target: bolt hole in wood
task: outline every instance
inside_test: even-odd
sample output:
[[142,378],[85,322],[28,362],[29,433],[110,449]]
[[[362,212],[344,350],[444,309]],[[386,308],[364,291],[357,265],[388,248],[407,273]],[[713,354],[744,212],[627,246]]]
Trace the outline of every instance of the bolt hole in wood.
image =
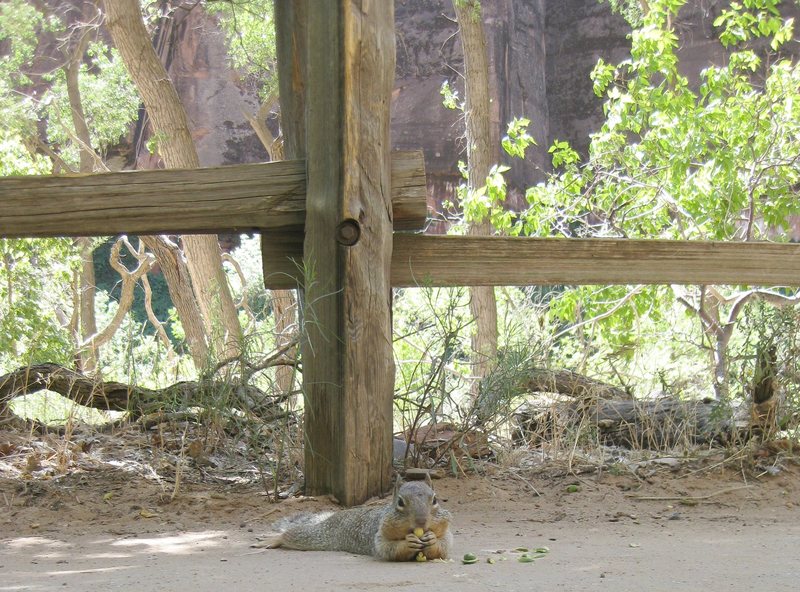
[[355,220],[351,219],[346,219],[337,226],[336,233],[336,239],[338,243],[344,246],[353,246],[359,241],[361,232],[359,223]]

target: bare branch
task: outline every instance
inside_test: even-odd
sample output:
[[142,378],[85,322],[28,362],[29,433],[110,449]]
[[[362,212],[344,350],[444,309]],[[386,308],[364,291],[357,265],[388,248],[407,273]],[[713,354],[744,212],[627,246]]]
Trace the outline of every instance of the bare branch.
[[292,349],[298,346],[299,342],[299,336],[296,336],[279,348],[274,351],[271,355],[265,358],[260,362],[256,364],[248,364],[245,376],[247,380],[254,374],[267,368],[274,366],[297,366],[297,359],[287,355]]
[[239,302],[235,302],[235,306],[243,309],[251,320],[255,320],[255,316],[248,304],[246,291],[247,281],[245,276],[238,261],[228,253],[222,253],[222,261],[230,264],[234,269],[240,280],[242,288],[242,294]]
[[284,158],[282,147],[282,139],[273,135],[264,123],[272,109],[276,107],[278,103],[278,94],[276,90],[268,96],[260,105],[258,111],[252,115],[246,112],[242,112],[243,116],[247,119],[257,136],[268,153],[270,161],[281,160]]
[[133,271],[129,271],[122,263],[120,259],[120,251],[124,240],[118,239],[113,246],[109,258],[110,265],[119,273],[122,279],[122,285],[119,305],[113,318],[103,330],[84,339],[82,344],[83,348],[89,347],[96,348],[108,342],[119,328],[125,316],[132,306],[134,298],[134,289],[136,284],[142,276],[150,270],[155,262],[155,257],[147,253]]
[[58,172],[73,173],[77,172],[65,161],[45,142],[37,135],[26,140],[26,148],[35,156],[37,150],[41,150],[44,154],[50,158],[53,163],[53,173],[57,174]]
[[602,320],[611,316],[619,310],[623,306],[634,296],[642,291],[644,287],[641,285],[634,288],[616,302],[615,305],[605,312],[572,325],[556,334],[553,338],[554,341],[565,335],[570,333],[575,330],[586,325]]
[[142,285],[144,290],[145,298],[145,308],[148,319],[155,329],[159,339],[165,347],[167,352],[167,356],[170,361],[173,361],[177,355],[167,334],[163,323],[158,319],[153,310],[152,305],[152,291],[147,274],[143,274],[141,278]]
[[754,299],[762,300],[779,307],[788,306],[792,306],[800,303],[800,293],[790,296],[781,293],[774,290],[758,288],[736,293],[731,296],[726,296],[713,286],[707,286],[709,293],[720,305],[732,306],[726,324],[733,324],[737,319],[744,305]]
[[285,344],[273,351],[273,353],[265,358],[260,362],[253,364],[243,360],[239,357],[231,357],[221,361],[208,370],[208,375],[212,376],[226,366],[238,362],[242,363],[244,368],[242,381],[245,382],[254,374],[258,372],[274,366],[297,366],[297,361],[286,354],[299,344],[299,336],[295,336]]
[[702,305],[696,306],[689,301],[685,296],[678,296],[677,301],[694,313],[701,319],[707,330],[711,330],[716,334],[723,330],[721,326],[707,311]]
[[745,304],[753,300],[761,300],[780,307],[794,305],[800,302],[800,293],[793,296],[787,296],[771,290],[759,289],[753,289],[737,295],[734,302],[728,318],[728,323],[733,325]]

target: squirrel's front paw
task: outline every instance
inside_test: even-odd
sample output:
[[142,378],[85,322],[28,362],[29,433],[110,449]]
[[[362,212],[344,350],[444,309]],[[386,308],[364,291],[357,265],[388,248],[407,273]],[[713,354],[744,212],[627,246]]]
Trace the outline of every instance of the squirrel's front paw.
[[[420,551],[424,549],[427,545],[424,541],[411,532],[410,534],[406,535],[405,540],[410,550],[416,551]],[[425,534],[422,538],[424,539]]]
[[430,560],[437,559],[445,559],[447,554],[446,549],[442,543],[442,540],[437,537],[433,532],[428,531],[419,539],[425,544],[425,548],[423,552],[426,558]]
[[419,540],[423,543],[425,547],[429,547],[435,545],[438,541],[436,535],[431,531],[426,531],[423,535]]

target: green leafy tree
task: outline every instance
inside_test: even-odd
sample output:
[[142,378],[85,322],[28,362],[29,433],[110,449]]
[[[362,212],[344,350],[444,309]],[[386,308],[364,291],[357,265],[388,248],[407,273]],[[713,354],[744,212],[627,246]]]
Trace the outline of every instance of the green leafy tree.
[[220,18],[220,24],[228,40],[229,50],[229,57],[234,68],[241,72],[245,72],[250,80],[257,85],[260,98],[265,101],[271,99],[277,92],[276,42],[274,22],[274,0],[250,0],[220,1],[208,1],[208,9],[217,12]]
[[643,19],[643,15],[649,10],[649,5],[647,0],[607,0],[612,9],[612,11],[621,15],[625,18],[628,23],[635,27],[641,25]]
[[[96,26],[78,21],[65,21],[46,5],[23,0],[10,0],[0,5],[0,38],[4,51],[0,61],[0,118],[5,123],[0,130],[0,175],[40,174],[102,169],[107,150],[120,142],[137,114],[139,99],[116,53],[98,39]],[[0,359],[4,365],[42,361],[69,363],[97,329],[92,322],[89,333],[78,319],[86,308],[77,304],[82,298],[81,249],[92,250],[90,241],[74,243],[68,239],[15,240],[2,238],[0,245],[3,261],[0,271],[0,309],[3,337],[0,341]],[[94,306],[93,297],[86,305]]]
[[[527,191],[530,208],[513,224],[517,233],[544,236],[652,238],[710,240],[787,240],[790,217],[800,214],[796,188],[800,179],[800,68],[787,58],[765,61],[752,42],[758,38],[766,38],[774,51],[793,38],[793,21],[781,19],[777,0],[748,0],[732,3],[714,23],[730,53],[726,63],[703,69],[699,86],[695,89],[680,71],[677,54],[679,40],[671,25],[685,0],[651,0],[642,15],[641,25],[631,33],[631,58],[615,65],[600,61],[593,72],[595,93],[605,98],[606,121],[591,140],[588,159],[584,162],[566,142],[556,141],[550,149],[556,173],[548,181]],[[742,290],[710,287],[684,291],[667,287],[611,287],[600,291],[588,286],[567,292],[554,305],[566,321],[577,322],[582,318],[600,318],[604,338],[619,348],[631,337],[634,320],[645,313],[652,320],[666,319],[673,303],[680,302],[700,324],[714,363],[714,384],[718,396],[726,395],[727,349],[739,314],[748,300],[761,298],[782,304],[793,304],[793,298],[775,290]]]
[[[102,163],[109,148],[117,145],[129,131],[130,125],[137,117],[140,99],[116,50],[100,42],[94,42],[89,45],[79,70],[79,86],[81,102],[90,136],[90,147],[96,151],[98,161]],[[47,122],[47,141],[58,148],[59,157],[76,170],[79,162],[79,144],[73,127],[66,78],[64,69],[58,69],[44,78],[50,84],[47,94],[41,100],[39,119]]]

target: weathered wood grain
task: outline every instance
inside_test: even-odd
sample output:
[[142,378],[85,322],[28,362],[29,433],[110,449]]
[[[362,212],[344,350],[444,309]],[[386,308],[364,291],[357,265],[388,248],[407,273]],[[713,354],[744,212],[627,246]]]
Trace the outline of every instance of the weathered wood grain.
[[471,285],[644,284],[711,284],[800,285],[800,244],[602,239],[551,239],[495,237],[430,236],[395,233],[392,268],[392,286],[436,285],[441,286]]
[[276,2],[274,7],[276,26],[276,53],[279,70],[280,121],[283,134],[284,152],[287,158],[306,158],[306,128],[305,124],[306,90],[306,63],[308,12],[308,0],[295,0],[291,2]]
[[[306,174],[303,159],[196,169],[174,169],[57,176],[25,176],[0,178],[0,237],[84,236],[124,234],[192,233],[234,231],[275,230],[302,226],[305,220]],[[398,189],[392,196],[392,208],[401,229],[418,229],[424,226],[427,213],[424,163],[421,151],[392,153],[392,181]]]
[[394,75],[395,47],[393,1],[341,0],[316,4],[308,13],[307,107],[306,111],[308,190],[303,266],[309,271],[305,284],[306,339],[304,353],[306,490],[311,493],[333,492],[344,505],[352,505],[386,491],[390,485],[392,441],[394,363],[392,354],[390,269],[392,240],[392,222],[389,121],[390,100]]
[[391,172],[390,187],[393,227],[394,231],[416,231],[424,228],[427,217],[427,188],[424,158],[422,150],[414,151],[396,151],[391,153]]
[[[728,284],[800,286],[800,244],[602,239],[579,239],[447,236],[394,233],[391,282],[394,287],[488,285],[671,284]],[[302,252],[292,241],[285,241],[280,263],[274,266],[266,282],[268,288],[296,286],[301,282]]]

